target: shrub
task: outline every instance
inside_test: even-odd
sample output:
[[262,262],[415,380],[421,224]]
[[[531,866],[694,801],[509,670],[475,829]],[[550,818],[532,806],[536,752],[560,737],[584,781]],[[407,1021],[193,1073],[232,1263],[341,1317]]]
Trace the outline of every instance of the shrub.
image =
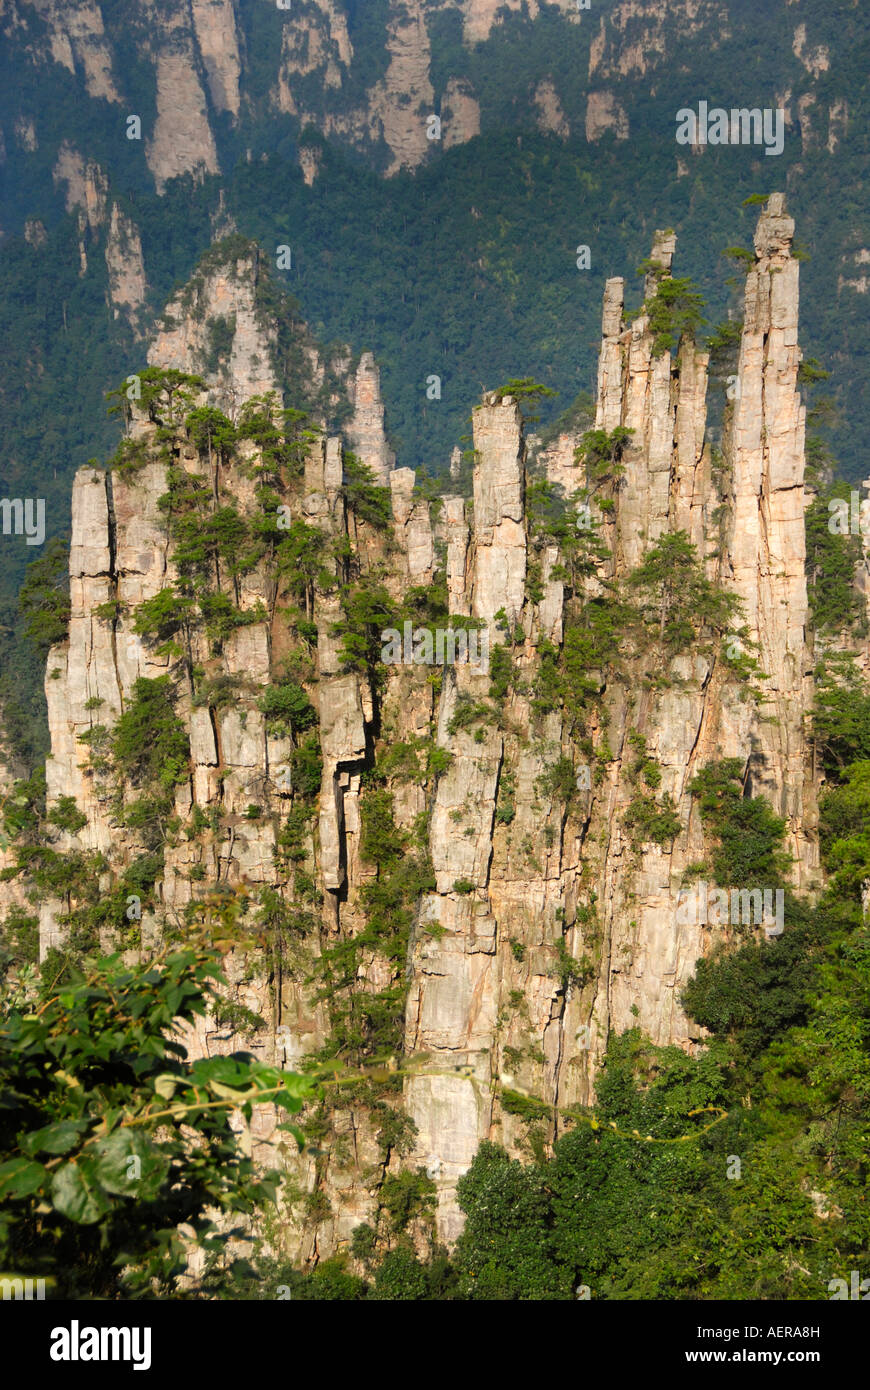
[[306,693],[298,683],[288,677],[277,684],[268,686],[258,700],[258,707],[265,717],[269,732],[277,737],[302,732],[317,723],[317,714]]
[[131,703],[118,720],[112,733],[111,748],[116,769],[123,778],[137,785],[157,786],[168,792],[189,775],[189,742],[183,722],[174,714],[172,686],[168,675],[154,679],[141,677],[134,683]]

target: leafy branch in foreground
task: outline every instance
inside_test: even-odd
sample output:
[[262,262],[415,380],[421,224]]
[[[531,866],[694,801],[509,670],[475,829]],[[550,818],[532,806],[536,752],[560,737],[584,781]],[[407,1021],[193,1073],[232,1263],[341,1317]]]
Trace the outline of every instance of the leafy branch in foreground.
[[219,1252],[232,1234],[230,1216],[248,1216],[275,1197],[279,1174],[255,1173],[246,1142],[230,1126],[231,1111],[250,1121],[254,1104],[275,1103],[291,1114],[299,1111],[314,1082],[264,1065],[245,1053],[188,1062],[185,1048],[172,1038],[179,1026],[203,1015],[222,978],[213,951],[196,944],[138,967],[125,966],[120,955],[104,957],[81,971],[63,970],[63,984],[31,976],[0,1000],[0,1264],[28,1275],[55,1275],[61,1297],[131,1297],[176,1293],[189,1242],[211,1252]]

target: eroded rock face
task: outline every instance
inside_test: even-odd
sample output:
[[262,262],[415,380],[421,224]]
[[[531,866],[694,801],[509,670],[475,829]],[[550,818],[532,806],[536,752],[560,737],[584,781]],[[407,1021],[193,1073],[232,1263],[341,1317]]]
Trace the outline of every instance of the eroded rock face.
[[118,103],[121,99],[113,69],[111,46],[105,33],[101,7],[93,0],[77,0],[73,5],[62,5],[53,0],[36,0],[34,7],[45,24],[49,55],[53,61],[62,65],[71,74],[82,72],[88,96]]
[[354,407],[353,416],[348,426],[348,435],[355,454],[371,469],[376,480],[381,485],[386,485],[396,458],[387,444],[384,421],[385,413],[380,391],[380,374],[371,351],[362,353],[353,381],[348,381],[348,393]]
[[133,322],[145,303],[147,287],[141,241],[138,229],[129,217],[122,212],[117,204],[113,201],[105,254],[110,283],[109,295],[116,318],[122,313]]
[[[438,1188],[438,1235],[449,1243],[462,1227],[455,1186],[485,1137],[520,1153],[528,1130],[504,1091],[525,1093],[551,1107],[541,1138],[548,1143],[561,1132],[560,1106],[590,1102],[609,1035],[638,1025],[655,1042],[695,1050],[702,1037],[679,1003],[697,961],[733,930],[679,911],[688,869],[709,857],[710,839],[689,786],[700,769],[721,758],[736,759],[751,794],[763,793],[787,819],[797,882],[807,885],[816,870],[815,787],[800,715],[811,703],[803,549],[803,409],[797,391],[797,267],[790,254],[792,223],[776,194],[759,218],[733,410],[715,474],[705,438],[707,358],[686,338],[675,353],[657,344],[646,310],[626,324],[621,279],[605,286],[595,428],[630,430],[618,471],[603,489],[581,437],[564,432],[534,464],[567,497],[584,492],[606,552],[574,578],[531,504],[522,411],[511,397],[490,393],[473,413],[474,497],[446,496],[435,520],[410,468],[387,468],[374,362],[360,363],[348,439],[389,484],[393,523],[389,536],[354,515],[343,480],[342,439],[326,433],[308,441],[303,474],[284,484],[289,513],[318,536],[322,563],[292,596],[264,559],[244,575],[234,600],[248,617],[215,651],[198,631],[191,658],[214,681],[232,681],[232,698],[209,705],[179,679],[176,707],[190,742],[190,777],[175,790],[179,823],[191,826],[196,806],[216,826],[169,843],[148,928],[151,941],[200,899],[203,882],[258,895],[266,888],[306,923],[302,963],[287,966],[278,984],[264,961],[230,957],[231,999],[264,1017],[255,1048],[289,1066],[329,1042],[334,997],[405,996],[403,1086],[384,1102],[416,1126],[401,1148],[380,1141],[384,1119],[359,1100],[335,1104],[325,1153],[285,1159],[302,1192],[324,1192],[331,1212],[313,1225],[289,1217],[282,1241],[293,1258],[310,1259],[347,1246],[355,1225],[372,1218],[384,1173],[423,1165]],[[47,798],[74,797],[88,823],[70,843],[105,854],[111,876],[143,852],[135,831],[118,825],[80,737],[97,722],[110,728],[130,702],[137,677],[165,675],[171,657],[134,630],[135,609],[176,577],[159,498],[167,491],[167,463],[156,456],[130,474],[79,470],[73,497],[70,639],[49,653],[46,682],[52,735]],[[664,536],[687,535],[708,578],[738,596],[765,680],[759,704],[725,650],[727,634],[672,651],[618,633],[619,654],[581,661],[585,694],[548,700],[542,665],[578,634],[578,603],[622,584]],[[257,322],[252,261],[214,268],[170,307],[176,319],[152,345],[151,362],[196,371],[217,306],[237,317],[230,365],[208,379],[202,400],[242,402],[275,379],[259,375],[269,339]],[[449,614],[489,637],[489,665],[447,657],[428,666],[406,657],[372,666],[347,651],[346,593],[360,580],[383,586],[394,602],[446,593]],[[366,806],[371,794],[387,795],[398,832],[427,849],[430,876],[415,902],[402,959],[389,959],[370,934],[372,904],[389,879],[366,845]],[[260,699],[291,653],[302,662],[323,768],[285,855],[298,789],[298,738],[271,728]],[[257,446],[219,471],[182,431],[172,449],[173,466],[225,490],[245,515],[255,515]],[[317,994],[307,982],[326,952],[362,941],[347,980]],[[192,1035],[194,1048],[209,1053],[250,1044],[211,1017]],[[630,810],[643,798],[676,819],[667,835],[638,830]],[[673,234],[657,233],[647,301],[676,256]],[[62,903],[41,905],[43,951],[62,938]],[[257,1145],[273,1141],[274,1115],[257,1115]],[[156,426],[137,414],[134,439],[156,444]],[[656,768],[656,783],[644,783],[637,750]],[[304,622],[305,653],[293,635]]]
[[[232,417],[246,398],[279,390],[273,362],[275,332],[258,310],[256,296],[259,271],[259,253],[244,254],[233,264],[219,266],[195,277],[185,291],[170,302],[163,316],[162,326],[148,352],[149,363],[193,374],[207,373],[214,383],[211,393],[215,403]],[[224,346],[227,338],[232,341],[228,352]]]
[[782,194],[773,194],[760,217],[755,235],[756,266],[747,277],[744,324],[738,368],[739,393],[735,401],[731,438],[733,524],[729,549],[734,588],[742,598],[751,641],[757,644],[763,669],[769,674],[758,735],[760,753],[753,771],[753,782],[789,820],[791,846],[796,855],[800,881],[818,864],[816,851],[806,834],[813,821],[809,811],[803,713],[810,706],[812,657],[807,644],[808,605],[805,574],[804,483],[805,410],[796,385],[801,353],[798,343],[799,264],[789,253],[795,225],[786,213]]
[[[581,781],[578,807],[567,816],[545,790],[547,769],[572,740],[565,720],[553,713],[527,746],[513,731],[531,725],[528,700],[511,694],[500,734],[487,730],[482,743],[450,731],[450,714],[462,692],[481,698],[482,685],[460,667],[442,695],[438,738],[455,755],[449,774],[439,782],[430,828],[438,891],[425,900],[420,918],[448,929],[433,942],[419,935],[408,1014],[408,1046],[436,1058],[438,1075],[414,1077],[407,1085],[408,1104],[419,1130],[417,1158],[438,1174],[440,1233],[450,1241],[461,1227],[454,1183],[482,1138],[518,1143],[523,1127],[499,1105],[497,1081],[558,1105],[590,1100],[607,1035],[638,1025],[656,1041],[693,1049],[701,1034],[680,1009],[680,994],[698,959],[730,931],[680,909],[686,868],[704,859],[707,841],[689,785],[698,770],[719,758],[737,758],[758,791],[766,789],[792,818],[800,882],[815,863],[815,800],[808,750],[793,713],[807,703],[802,529],[789,523],[802,504],[802,408],[794,393],[796,280],[786,276],[775,311],[780,333],[771,334],[769,317],[747,314],[746,335],[763,322],[759,383],[748,351],[741,354],[740,374],[749,373],[742,401],[755,400],[775,445],[764,450],[754,435],[755,488],[742,504],[729,500],[728,483],[714,480],[705,438],[707,357],[685,340],[676,359],[656,347],[646,313],[624,324],[622,280],[608,281],[605,294],[595,427],[632,429],[623,478],[604,529],[612,554],[603,571],[615,577],[634,568],[664,532],[685,531],[711,577],[721,576],[754,611],[777,609],[778,626],[760,645],[781,723],[772,726],[716,653],[688,652],[673,658],[664,690],[645,689],[644,660],[601,690],[607,749],[601,771]],[[451,609],[491,617],[510,592],[523,593],[512,544],[498,545],[498,525],[522,526],[521,438],[516,407],[488,403],[475,412],[475,525],[467,537],[460,499],[445,503]],[[681,828],[669,843],[638,842],[625,818],[638,789],[630,736],[640,735],[661,770],[660,793],[676,808]],[[523,631],[561,643],[564,585],[546,580],[558,552],[539,551],[543,596],[519,609]],[[758,267],[747,279],[754,306],[774,256],[786,264],[791,227],[775,197],[758,224]],[[573,457],[579,440],[565,435],[538,460],[568,497],[587,480]],[[732,477],[746,477],[743,416],[735,414]],[[657,233],[651,257],[668,274],[676,245],[672,234]],[[587,969],[567,987],[559,980],[558,944]],[[754,550],[739,579],[734,563],[753,535],[770,537],[770,551]],[[717,507],[730,508],[728,554],[719,558]],[[750,509],[770,509],[770,525],[749,525]],[[789,567],[768,562],[774,546],[793,557]],[[764,354],[769,354],[769,393],[764,396]],[[523,670],[529,646],[513,654]]]
[[524,524],[524,450],[519,407],[510,396],[499,401],[494,398],[473,413],[473,440],[480,462],[474,473],[474,512],[476,547],[472,594],[472,614],[490,624],[501,609],[513,621],[519,614],[523,604],[526,566],[526,546]]
[[240,105],[239,81],[241,69],[239,43],[231,0],[191,0],[191,11],[196,39],[208,77],[209,91],[215,110],[228,112],[237,118]]

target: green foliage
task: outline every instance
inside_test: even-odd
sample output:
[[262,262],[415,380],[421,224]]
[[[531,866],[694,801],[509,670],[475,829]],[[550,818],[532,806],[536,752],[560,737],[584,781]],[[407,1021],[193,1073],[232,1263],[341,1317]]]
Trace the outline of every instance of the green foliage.
[[832,891],[859,903],[870,875],[870,760],[865,759],[851,764],[845,771],[843,784],[828,791],[822,799],[820,807],[820,839],[824,861],[831,878]]
[[172,685],[168,676],[152,679],[140,678],[134,683],[131,703],[119,718],[112,732],[111,751],[115,766],[120,776],[136,785],[156,788],[168,795],[176,785],[189,775],[189,743],[184,724],[174,713]]
[[296,517],[284,534],[277,548],[278,570],[289,592],[297,603],[304,605],[306,614],[310,617],[313,612],[313,601],[315,584],[327,591],[335,585],[335,574],[325,568],[326,537],[320,529]]
[[426,771],[428,776],[437,777],[448,771],[453,762],[453,755],[448,749],[432,745],[427,753]]
[[648,754],[647,749],[646,738],[637,731],[631,730],[628,735],[628,742],[636,751],[637,755],[629,767],[629,775],[635,782],[639,777],[649,788],[656,789],[661,785],[661,768],[654,758]]
[[207,453],[210,459],[213,450],[226,460],[234,448],[237,437],[236,431],[231,421],[219,410],[213,407],[204,406],[195,408],[188,413],[185,419],[185,426],[195,447],[202,453]]
[[560,938],[556,945],[557,954],[556,973],[560,982],[560,986],[563,991],[573,986],[581,988],[592,978],[592,961],[585,955],[579,959],[572,956],[568,950],[564,940]]
[[567,805],[574,800],[577,790],[577,776],[572,758],[563,754],[547,768],[538,780],[538,786],[545,796],[553,798]]
[[87,818],[78,808],[73,797],[63,795],[54,805],[48,815],[49,822],[69,834],[75,834],[87,824]]
[[[513,397],[521,409],[528,403],[535,404],[543,399],[556,396],[558,392],[546,386],[536,382],[533,377],[512,378],[494,393],[496,400],[500,402],[506,397]],[[529,422],[534,422],[539,418],[532,415],[526,416],[523,411],[525,419]]]
[[348,506],[358,519],[381,531],[389,529],[391,522],[391,505],[389,489],[375,484],[373,471],[352,453],[346,451],[343,455],[344,478],[342,491]]
[[504,701],[507,697],[510,686],[514,683],[515,677],[513,662],[510,649],[506,646],[500,644],[492,648],[489,659],[489,671],[490,679],[489,698],[498,701]]
[[270,734],[275,737],[281,737],[291,733],[295,735],[308,729],[317,723],[317,714],[302,687],[290,677],[286,677],[278,683],[268,686],[258,700],[258,707],[265,716]]
[[6,848],[6,837],[33,842],[38,838],[41,820],[45,812],[46,779],[44,766],[40,766],[29,779],[15,783],[0,804],[4,832],[3,847]]
[[694,975],[683,990],[682,1003],[692,1018],[713,1033],[734,1035],[746,1055],[755,1056],[791,1026],[804,1021],[808,1012],[808,992],[812,977],[812,951],[818,935],[811,921],[801,920],[798,925],[767,941],[748,941],[735,951],[719,947],[709,956],[698,960]]
[[307,413],[294,408],[285,409],[280,406],[274,391],[261,396],[250,397],[242,406],[237,432],[238,438],[251,440],[261,452],[263,471],[276,477],[284,471],[291,478],[302,477],[306,450],[313,433],[306,428]]
[[780,847],[786,822],[774,814],[765,799],[745,795],[743,785],[743,764],[737,759],[727,759],[712,763],[703,768],[689,785],[690,792],[699,799],[700,812],[706,827],[718,836],[719,844],[713,855],[712,866],[716,882],[722,886],[755,884],[771,887],[782,882],[787,862]]
[[855,586],[856,571],[861,560],[862,548],[860,536],[830,530],[830,523],[837,518],[828,505],[838,498],[845,500],[845,514],[849,516],[850,503],[849,488],[843,483],[824,488],[813,500],[805,512],[807,588],[814,624],[819,632],[835,635],[844,631],[867,631],[862,600]]
[[460,731],[468,731],[477,724],[492,722],[493,714],[492,708],[482,701],[476,701],[461,691],[458,696],[454,712],[448,724],[448,732],[453,735]]
[[624,823],[631,832],[633,842],[638,846],[651,842],[657,843],[663,846],[669,845],[682,829],[682,824],[669,795],[665,796],[660,804],[653,798],[642,793],[633,797],[624,815]]
[[379,661],[382,644],[381,631],[397,625],[398,616],[395,604],[383,584],[367,579],[362,579],[354,585],[342,588],[344,619],[333,627],[333,635],[341,637],[340,654],[345,669],[371,674]]
[[832,653],[815,670],[815,697],[812,712],[812,731],[825,771],[838,776],[847,763],[870,758],[870,692],[866,688],[853,658],[847,654]]
[[540,1174],[509,1158],[503,1150],[486,1140],[481,1145],[469,1171],[459,1181],[457,1192],[460,1204],[467,1217],[456,1248],[455,1261],[459,1273],[462,1298],[476,1301],[533,1300],[571,1297],[569,1279],[556,1267],[549,1199]]
[[643,619],[658,630],[658,638],[666,650],[674,653],[688,649],[695,642],[698,628],[707,628],[722,634],[739,608],[737,597],[716,588],[704,575],[694,547],[683,530],[662,535],[649,550],[641,563],[628,577],[628,590],[639,597]]
[[754,251],[740,246],[730,246],[725,249],[724,254],[732,259],[739,265],[748,271],[754,269],[756,262],[756,257]]
[[[172,658],[188,654],[188,664],[190,664],[191,632],[197,618],[195,602],[169,586],[138,605],[133,623],[133,631],[157,643],[155,655]],[[176,641],[177,636],[184,636],[183,646]]]
[[110,1298],[175,1294],[186,1263],[179,1224],[186,1223],[191,1245],[216,1252],[230,1238],[232,1215],[251,1213],[274,1198],[277,1173],[256,1175],[229,1122],[232,1109],[250,1122],[254,1104],[272,1101],[293,1115],[312,1088],[305,1079],[267,1067],[244,1054],[187,1062],[184,1048],[170,1038],[179,1020],[189,1023],[202,1015],[220,973],[211,954],[196,946],[136,968],[125,967],[119,956],[105,957],[73,973],[58,987],[53,980],[32,981],[34,993],[3,992],[0,1034],[0,1184],[5,1209],[0,1227],[2,1267],[34,1276],[51,1274],[63,1298]]
[[618,425],[611,433],[601,428],[588,430],[582,437],[576,453],[576,460],[584,463],[589,487],[593,493],[606,484],[612,486],[624,475],[625,470],[622,459],[635,430]]
[[393,1230],[397,1232],[404,1231],[412,1221],[429,1215],[434,1209],[437,1199],[436,1186],[421,1168],[416,1171],[406,1170],[386,1176],[379,1190],[379,1204],[387,1214]]
[[604,684],[607,670],[617,664],[626,629],[634,615],[630,607],[609,594],[585,602],[579,615],[567,614],[563,646],[560,650],[546,639],[539,639],[537,646],[539,663],[533,687],[532,707],[536,714],[543,715],[563,707],[571,728],[576,730],[582,723]]
[[66,640],[70,611],[68,560],[68,547],[61,539],[55,538],[48,542],[44,555],[30,564],[19,597],[20,608],[25,620],[25,633],[35,645],[43,661],[53,645]]
[[831,373],[823,368],[817,358],[810,356],[802,357],[798,367],[798,385],[811,385],[830,378]]
[[[363,860],[376,868],[376,875],[364,884],[359,899],[366,919],[363,931],[324,949],[317,964],[318,1000],[329,1002],[331,1034],[322,1056],[354,1060],[357,1065],[370,1058],[383,1058],[401,1051],[406,995],[405,965],[411,929],[421,894],[435,886],[425,847],[396,826],[392,794],[385,786],[367,785],[360,802],[361,824],[360,851]],[[375,951],[390,969],[391,982],[371,994],[356,988],[361,961],[370,959]]]
[[236,328],[236,314],[225,316],[215,316],[207,321],[206,328],[208,335],[208,348],[204,355],[203,365],[207,374],[213,375],[227,366],[232,349]]
[[[174,369],[167,369],[149,366],[136,373],[139,381],[140,398],[137,404],[151,422],[172,430],[181,423],[187,412],[193,408],[196,398],[205,385],[201,377]],[[127,422],[132,418],[131,403],[127,395],[128,385],[126,380],[116,389],[107,393],[107,399],[117,401],[109,410],[109,414],[120,414]]]
[[414,1249],[402,1244],[387,1252],[377,1267],[373,1286],[368,1295],[369,1299],[396,1301],[418,1301],[427,1299],[430,1295],[431,1282],[429,1269],[415,1256]]
[[316,733],[309,733],[301,739],[291,755],[291,766],[293,787],[305,798],[311,799],[318,795],[322,783],[323,763],[319,737]]
[[12,905],[0,926],[0,979],[10,967],[20,973],[27,966],[35,966],[39,957],[39,918],[29,913],[23,907]]
[[645,306],[648,315],[650,331],[654,334],[652,353],[654,358],[674,350],[684,336],[694,341],[698,330],[707,320],[703,317],[704,299],[689,278],[674,278],[667,276],[658,280],[654,297]]

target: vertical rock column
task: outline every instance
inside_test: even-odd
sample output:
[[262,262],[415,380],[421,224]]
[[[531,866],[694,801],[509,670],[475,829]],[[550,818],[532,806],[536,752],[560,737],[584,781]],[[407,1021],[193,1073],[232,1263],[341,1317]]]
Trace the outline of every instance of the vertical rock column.
[[751,639],[758,644],[760,664],[766,675],[752,771],[753,790],[768,795],[778,813],[787,816],[799,883],[817,862],[817,850],[805,831],[814,818],[814,798],[808,775],[803,715],[811,703],[811,658],[806,641],[808,606],[805,575],[804,486],[805,409],[796,386],[801,355],[798,340],[799,266],[790,252],[795,223],[786,215],[783,194],[772,194],[760,216],[755,235],[756,265],[747,275],[744,324],[738,367],[739,394],[736,398],[730,440],[732,527],[729,548],[733,586],[742,599]]
[[[651,543],[668,530],[685,529],[700,553],[704,554],[705,518],[709,509],[709,459],[703,447],[706,418],[707,354],[698,351],[690,340],[684,341],[677,361],[668,350],[654,356],[655,336],[644,311],[627,328],[623,321],[624,281],[613,277],[605,285],[595,427],[610,433],[620,425],[633,431],[624,459],[625,475],[620,488],[616,562],[630,569],[638,564]],[[658,276],[669,277],[676,243],[673,233],[656,232],[650,259],[661,269],[646,276],[645,295],[647,304],[655,295]]]
[[[339,651],[340,639],[333,636],[333,628],[343,617],[339,594],[315,592],[314,618],[318,631],[318,683],[321,750],[324,757],[319,826],[322,884],[333,895],[343,890],[347,880],[346,830],[359,828],[358,796],[360,772],[346,764],[357,764],[365,756],[366,738],[359,677],[354,672],[342,673]],[[314,444],[306,462],[304,511],[310,524],[316,524],[329,535],[336,534],[347,526],[342,497],[342,456],[340,439],[332,438]]]
[[389,475],[393,516],[398,544],[406,560],[408,581],[413,587],[431,583],[435,562],[434,541],[430,519],[428,503],[414,499],[413,493],[416,481],[415,471],[410,468],[394,469]]
[[[435,937],[421,930],[412,957],[406,1040],[408,1053],[427,1053],[424,1073],[407,1081],[406,1104],[418,1127],[418,1161],[426,1161],[439,1189],[438,1228],[441,1239],[455,1240],[463,1224],[454,1193],[457,1178],[468,1169],[481,1140],[488,1136],[492,1118],[491,1084],[500,977],[496,945],[497,925],[489,892],[497,791],[504,749],[502,734],[490,725],[483,725],[483,742],[477,742],[471,729],[450,732],[450,722],[464,696],[479,701],[488,694],[489,674],[469,664],[445,668],[436,742],[454,755],[451,766],[439,780],[430,825],[430,846],[437,888],[421,902],[420,927],[438,925],[444,930]],[[498,637],[492,620],[500,608],[517,621],[523,606],[526,559],[524,515],[524,451],[521,416],[515,401],[490,399],[474,413],[474,441],[477,454],[474,481],[474,525],[466,569],[465,530],[460,498],[447,504],[450,554],[450,610],[484,619],[491,644]]]
[[354,413],[346,430],[353,450],[364,464],[370,468],[378,485],[386,485],[396,459],[387,444],[384,421],[385,414],[380,392],[380,373],[371,352],[363,352],[354,379],[348,382],[348,392],[354,407]]
[[[113,598],[114,542],[110,520],[106,474],[95,469],[85,467],[77,471],[73,487],[70,561],[70,616],[68,641],[51,649],[48,658],[45,684],[52,752],[46,763],[47,799],[49,805],[62,796],[71,796],[89,820],[79,839],[86,848],[108,851],[113,838],[84,767],[88,760],[87,748],[77,740],[95,723],[111,726],[122,709],[112,623],[98,618],[93,610]],[[91,700],[103,701],[94,715],[86,707]]]
[[[475,559],[473,572],[472,615],[491,625],[495,614],[503,608],[511,623],[518,621],[524,600],[526,569],[526,540],[524,520],[524,445],[522,439],[522,420],[518,405],[509,396],[500,401],[493,395],[473,412],[473,439],[479,462],[474,473],[474,517]],[[494,640],[496,632],[490,631],[490,641]]]

